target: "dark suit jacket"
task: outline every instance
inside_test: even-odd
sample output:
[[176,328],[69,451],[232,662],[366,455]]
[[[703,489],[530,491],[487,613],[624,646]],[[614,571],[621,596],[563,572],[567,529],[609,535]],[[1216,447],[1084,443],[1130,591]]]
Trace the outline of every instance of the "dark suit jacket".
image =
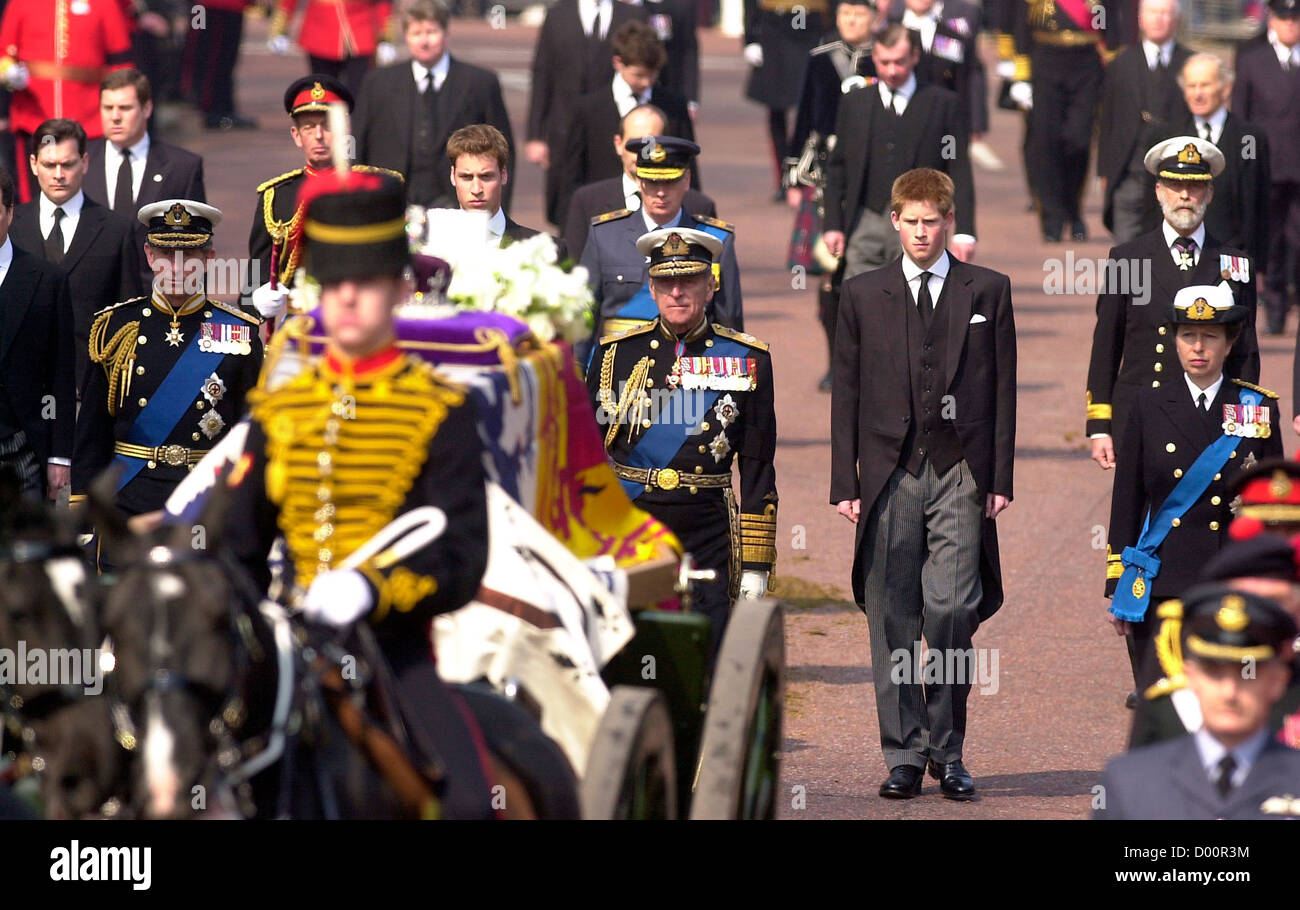
[[[972,122],[974,98],[972,80],[982,77],[979,67],[978,44],[980,25],[980,11],[963,0],[945,0],[930,51],[922,51],[915,71],[919,83],[936,85],[954,91],[959,97],[970,130]],[[906,9],[904,0],[891,0],[887,11],[888,21],[901,23]]]
[[[95,313],[104,308],[142,294],[139,261],[145,254],[137,248],[135,233],[131,223],[86,195],[76,229],[59,268],[67,272],[73,308],[73,337],[76,353],[75,387],[79,388],[89,362],[88,347],[89,329]],[[44,260],[44,239],[39,222],[39,200],[17,205],[10,234],[16,246]]]
[[1138,749],[1111,759],[1101,779],[1106,803],[1094,813],[1094,818],[1116,820],[1143,819],[1197,820],[1295,817],[1265,814],[1261,807],[1272,797],[1296,794],[1296,782],[1300,777],[1300,751],[1290,749],[1270,738],[1242,785],[1231,791],[1226,800],[1219,797],[1201,761],[1193,736],[1186,735],[1173,740]]
[[870,135],[885,116],[894,116],[885,110],[876,84],[850,91],[840,102],[835,132],[838,140],[829,158],[824,199],[826,231],[841,231],[850,237],[860,217],[862,201],[875,190],[888,199],[890,186],[899,175],[914,168],[930,167],[947,173],[954,180],[956,232],[975,235],[975,197],[968,147],[968,133],[958,95],[937,86],[918,86],[901,117],[898,156],[892,169],[870,160]]
[[[518,224],[506,215],[506,224],[501,243],[503,247],[511,242],[526,240],[544,232]],[[556,247],[557,263],[563,263],[568,256],[567,247],[562,239],[547,234],[552,240]]]
[[[1144,50],[1140,44],[1125,48],[1105,69],[1100,115],[1097,174],[1108,181],[1103,213],[1103,222],[1109,230],[1112,224],[1113,197],[1118,183],[1128,174],[1130,164],[1135,154],[1142,154],[1159,140],[1171,135],[1170,127],[1182,123],[1190,115],[1175,77],[1193,51],[1175,42],[1170,64],[1154,92]],[[1151,191],[1147,205],[1152,227],[1158,226],[1160,214],[1154,195],[1154,179],[1143,169],[1141,173],[1148,181]]]
[[1300,156],[1289,153],[1300,147],[1300,71],[1284,72],[1265,33],[1240,46],[1234,68],[1236,73],[1231,106],[1232,112],[1246,122],[1256,124],[1266,135],[1276,158],[1272,163],[1272,179],[1277,182],[1300,182]]
[[[1174,470],[1187,471],[1204,450],[1223,435],[1224,405],[1238,404],[1241,387],[1226,377],[1207,413],[1198,411],[1175,358],[1175,366],[1160,387],[1139,390],[1116,442],[1116,463],[1108,540],[1109,554],[1117,555],[1137,543],[1148,510],[1157,511],[1180,481]],[[1253,454],[1255,460],[1283,456],[1278,399],[1265,398],[1261,405],[1268,407],[1274,431],[1268,438],[1244,438],[1207,489],[1170,530],[1157,554],[1161,561],[1160,573],[1150,582],[1152,602],[1178,597],[1198,580],[1201,567],[1229,542],[1228,527],[1232,520],[1229,489],[1245,461]],[[1119,578],[1108,578],[1104,588],[1107,597],[1113,594]]]
[[[15,245],[12,264],[0,286],[0,394],[5,394],[41,466],[41,479],[45,482],[44,465],[49,457],[72,458],[76,406],[74,381],[73,320],[68,277],[64,271]],[[49,418],[46,396],[54,396],[53,420]]]
[[[1221,280],[1221,255],[1246,256],[1242,250],[1222,244],[1207,229],[1198,264],[1188,272],[1180,271],[1174,263],[1160,228],[1111,249],[1106,261],[1117,263],[1116,280],[1102,287],[1096,303],[1097,316],[1087,381],[1087,397],[1092,405],[1111,405],[1112,417],[1087,417],[1085,431],[1089,435],[1102,433],[1114,436],[1125,427],[1127,410],[1135,394],[1156,381],[1177,380],[1181,371],[1172,335],[1165,328],[1174,298],[1180,288],[1200,284],[1218,284]],[[1228,281],[1237,304],[1247,307],[1247,317],[1242,332],[1226,358],[1225,374],[1256,383],[1260,368],[1255,322],[1257,296],[1255,264],[1250,262],[1248,282]],[[1140,279],[1117,280],[1124,275],[1141,275]],[[1145,295],[1134,293],[1143,282]]]
[[[151,139],[145,165],[145,174],[133,206],[136,210],[148,204],[169,199],[186,199],[206,204],[202,157],[178,146]],[[105,207],[109,206],[107,186],[105,138],[89,139],[87,146],[89,162],[83,188],[85,195]],[[136,218],[131,218],[140,268],[140,287],[147,290],[152,284],[152,273],[142,251],[146,241],[147,227]]]
[[[1229,111],[1216,144],[1224,155],[1225,169],[1213,182],[1213,196],[1205,217],[1206,231],[1226,244],[1246,250],[1259,274],[1267,273],[1269,238],[1269,203],[1271,188],[1271,154],[1266,133]],[[1198,135],[1194,118],[1190,116],[1172,135]],[[1247,150],[1254,154],[1247,158]]]
[[649,22],[657,31],[667,53],[667,61],[661,71],[658,84],[690,101],[700,101],[700,70],[696,3],[692,0],[645,0],[643,7],[649,17]]
[[[564,239],[567,249],[575,261],[580,261],[591,225],[591,219],[598,215],[624,208],[625,202],[621,174],[613,178],[592,183],[576,190],[571,198],[565,225]],[[716,206],[711,198],[693,189],[688,189],[683,201],[683,207],[690,215],[717,217]]]
[[[552,169],[559,193],[558,206],[559,224],[565,224],[572,194],[581,186],[598,181],[620,176],[623,171],[622,159],[614,150],[613,137],[619,132],[621,123],[612,88],[607,85],[585,95],[577,103],[560,157],[552,156]],[[668,118],[664,134],[694,141],[695,136],[684,98],[671,92],[656,87],[652,89],[650,103],[660,107]],[[691,186],[698,189],[698,170],[693,160],[691,170]]]
[[[915,306],[905,283],[900,258],[889,265],[844,281],[832,367],[833,379],[831,433],[831,504],[860,498],[861,510],[852,576],[855,600],[864,603],[863,576],[858,560],[870,510],[903,457],[903,445],[911,418],[910,369],[906,348],[897,341],[905,336],[906,307]],[[1012,498],[1016,411],[1016,338],[1008,276],[950,258],[950,268],[943,291],[949,316],[945,392],[955,402],[955,427],[982,500],[989,492]],[[995,520],[983,520],[981,572],[984,589],[978,616],[987,620],[1001,605],[1002,589]]]
[[[368,72],[358,95],[352,120],[357,162],[392,169],[406,176],[410,174],[413,131],[421,96],[408,60]],[[490,125],[502,132],[510,148],[510,161],[516,161],[513,137],[498,78],[493,72],[458,60],[453,56],[445,79],[439,91],[437,122],[435,176],[438,193],[447,197],[449,205],[454,206],[456,198],[449,176],[451,165],[445,154],[445,145],[452,132],[464,126],[481,123]],[[503,189],[503,204],[509,207],[513,186],[512,182]]]

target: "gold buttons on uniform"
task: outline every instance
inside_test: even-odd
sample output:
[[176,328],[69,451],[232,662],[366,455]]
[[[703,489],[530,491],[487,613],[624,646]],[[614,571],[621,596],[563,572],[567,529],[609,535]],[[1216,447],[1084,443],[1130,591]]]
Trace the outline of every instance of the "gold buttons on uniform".
[[142,309],[142,315],[146,317],[151,316],[151,310],[148,306]]
[[1209,528],[1214,531],[1219,530],[1219,523],[1216,521],[1210,521]]
[[657,339],[651,339],[649,346],[652,350],[659,348],[659,343]]
[[694,495],[698,493],[698,487],[693,485],[688,488],[690,493],[690,494]]
[[1221,501],[1220,497],[1216,495],[1211,498],[1211,504],[1216,506],[1220,505]]
[[1164,346],[1161,342],[1161,344],[1156,344],[1155,349],[1157,353],[1164,353]]
[[1181,522],[1179,518],[1175,518],[1171,520],[1171,525],[1176,528],[1180,526]]
[[145,372],[145,366],[136,366],[136,375],[143,375]]
[[710,425],[708,421],[701,422],[701,431],[706,432],[710,429]]
[[703,454],[707,452],[707,447],[701,444],[698,448],[698,453]]
[[694,467],[694,473],[698,475],[703,473],[703,467],[698,465]]
[[1230,453],[1229,458],[1231,459],[1235,459],[1237,455],[1236,451],[1234,451]]
[[1156,380],[1152,382],[1152,388],[1159,388],[1161,383],[1157,380]]
[[[653,378],[647,377],[645,383],[647,387],[653,387],[654,383]],[[648,403],[648,398],[647,401]]]
[[1182,478],[1184,471],[1180,468],[1176,468],[1173,473],[1175,478]]
[[1176,445],[1172,442],[1167,444],[1165,448],[1168,453],[1174,453],[1176,450]]
[[1163,369],[1163,364],[1157,361],[1154,365],[1154,370],[1157,372],[1161,372]]
[[146,406],[147,402],[147,398],[142,397],[138,399],[138,406],[142,408]]
[[1158,328],[1158,334],[1163,335],[1167,334],[1167,328],[1163,325]]
[[156,468],[156,462],[150,459],[147,463],[147,467],[151,469]]
[[141,335],[137,337],[137,344],[146,344],[147,340],[146,336]]
[[652,421],[648,419],[644,419],[642,422],[642,427],[648,429],[652,425]]
[[192,433],[192,439],[193,441],[197,441],[201,438],[200,437],[199,433],[195,432],[197,433]]
[[212,314],[213,313],[209,310],[205,310],[203,313],[204,318],[211,318]]
[[1213,480],[1217,481],[1221,479],[1221,475],[1220,473],[1216,473]]
[[204,400],[200,400],[196,402],[196,409],[203,410],[205,406]]
[[708,339],[705,343],[706,347],[710,348],[714,346],[714,343],[712,339]]

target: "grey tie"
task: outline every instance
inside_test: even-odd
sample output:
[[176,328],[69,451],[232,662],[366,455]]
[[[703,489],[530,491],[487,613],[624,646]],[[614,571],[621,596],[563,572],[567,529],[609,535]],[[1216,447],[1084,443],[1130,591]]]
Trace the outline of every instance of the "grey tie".
[[1211,127],[1208,121],[1205,121],[1202,126],[1202,138],[1208,142],[1212,142],[1212,136]]

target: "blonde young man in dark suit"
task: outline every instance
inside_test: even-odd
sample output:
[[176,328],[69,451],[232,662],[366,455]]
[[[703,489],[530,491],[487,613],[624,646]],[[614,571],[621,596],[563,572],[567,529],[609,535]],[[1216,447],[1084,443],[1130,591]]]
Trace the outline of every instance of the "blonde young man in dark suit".
[[1015,427],[1016,339],[1008,277],[958,260],[945,247],[954,225],[953,181],[940,171],[922,168],[903,173],[892,185],[891,220],[905,252],[899,260],[844,282],[833,360],[831,504],[858,526],[852,580],[855,599],[869,620],[873,673],[883,752],[890,774],[880,790],[881,797],[905,799],[919,795],[927,763],[945,798],[972,799],[975,785],[962,763],[969,675],[922,682],[919,657],[921,637],[955,669],[957,657],[970,656],[973,631],[1001,605],[1002,589],[994,518],[1011,502]]

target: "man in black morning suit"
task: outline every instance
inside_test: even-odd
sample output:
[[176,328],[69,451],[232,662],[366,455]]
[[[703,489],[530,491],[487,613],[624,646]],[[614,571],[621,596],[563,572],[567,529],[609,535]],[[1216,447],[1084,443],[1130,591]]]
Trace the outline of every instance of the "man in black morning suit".
[[1138,10],[1142,41],[1121,51],[1105,69],[1099,121],[1097,172],[1105,184],[1103,223],[1120,244],[1158,227],[1162,215],[1154,197],[1154,180],[1143,165],[1145,153],[1155,142],[1174,134],[1189,114],[1175,78],[1192,52],[1173,38],[1178,24],[1175,0],[1143,0]]
[[[916,72],[919,83],[943,86],[958,94],[967,122],[968,131],[981,134],[988,131],[987,111],[976,109],[975,80],[984,78],[978,55],[978,42],[980,13],[977,8],[961,0],[890,0],[887,13],[889,21],[897,21],[918,34],[921,52]],[[984,95],[982,91],[978,96],[982,104]]]
[[1255,265],[1242,250],[1225,245],[1207,232],[1203,223],[1206,207],[1214,193],[1211,180],[1223,170],[1223,155],[1212,145],[1197,137],[1185,136],[1162,141],[1148,151],[1144,165],[1157,178],[1156,191],[1165,219],[1159,228],[1111,249],[1107,261],[1116,264],[1112,286],[1103,286],[1097,300],[1097,322],[1093,339],[1086,391],[1086,431],[1090,436],[1093,459],[1104,469],[1114,468],[1117,443],[1114,437],[1125,427],[1129,406],[1136,392],[1178,379],[1179,366],[1172,335],[1166,327],[1167,307],[1182,287],[1228,281],[1236,302],[1246,308],[1244,328],[1228,356],[1224,371],[1252,383],[1259,379],[1259,355],[1255,329]]
[[1231,107],[1234,115],[1260,128],[1267,137],[1272,156],[1268,230],[1271,241],[1268,257],[1265,298],[1271,330],[1283,331],[1288,302],[1287,286],[1298,282],[1300,274],[1300,156],[1295,153],[1300,147],[1300,0],[1272,0],[1267,30],[1241,46],[1237,54]]
[[[585,94],[609,83],[614,74],[610,38],[627,21],[647,19],[646,8],[615,0],[559,0],[548,10],[535,45],[525,153],[529,162],[548,169],[552,159],[560,158],[576,103]],[[548,221],[558,226],[564,223],[559,217],[561,185],[558,172],[548,170],[545,187],[545,214]]]
[[43,122],[33,135],[32,147],[38,150],[29,160],[41,190],[39,197],[16,208],[11,233],[15,245],[60,267],[67,273],[73,307],[76,387],[79,391],[88,365],[88,340],[92,317],[96,312],[119,301],[139,295],[143,250],[137,248],[134,228],[129,221],[89,198],[82,190],[88,167],[85,130],[73,120],[59,119]]
[[1207,232],[1227,245],[1243,249],[1252,260],[1259,274],[1269,274],[1268,254],[1270,243],[1269,220],[1272,152],[1265,132],[1226,107],[1233,87],[1231,70],[1219,56],[1207,53],[1194,55],[1183,64],[1180,82],[1190,114],[1177,130],[1178,134],[1199,136],[1215,145],[1224,154],[1224,170],[1214,181],[1214,196],[1207,209],[1205,223]]
[[[619,209],[638,210],[641,205],[641,191],[636,175],[637,153],[625,149],[625,143],[646,136],[665,135],[667,118],[654,105],[638,105],[623,117],[619,130],[612,138],[623,165],[620,176],[594,182],[580,188],[572,195],[565,224],[564,241],[574,261],[580,261],[594,217]],[[716,218],[717,214],[715,202],[703,193],[687,188],[682,207],[693,216]]]
[[[69,483],[76,407],[75,398],[71,300],[66,272],[15,246],[8,232],[14,215],[15,187],[11,174],[0,168],[0,463],[11,465],[18,474],[24,491],[37,496],[47,492],[50,498]],[[53,419],[47,419],[49,396],[53,396]]]
[[[136,251],[143,250],[148,229],[135,217],[140,207],[165,199],[182,198],[206,203],[202,157],[185,149],[153,138],[148,133],[149,120],[153,110],[151,86],[146,76],[137,70],[117,70],[108,74],[100,85],[100,110],[104,137],[88,140],[88,167],[83,187],[87,196],[126,219],[134,226]],[[140,288],[150,287],[153,277],[144,256],[140,254]],[[223,289],[221,293],[231,293],[233,289]],[[123,162],[130,166],[123,171]]]
[[926,764],[948,799],[973,798],[976,786],[963,764],[969,673],[921,682],[921,634],[947,667],[970,653],[975,629],[1001,606],[1003,596],[995,519],[1012,501],[1016,405],[1016,340],[1009,278],[986,269],[963,263],[947,253],[945,240],[953,225],[953,182],[934,169],[917,169],[900,176],[893,187],[891,210],[905,254],[887,266],[844,281],[833,363],[830,503],[857,525],[852,578],[854,598],[869,622],[873,678],[884,759],[891,773],[879,791],[882,797],[904,799],[919,795]]
[[894,22],[877,35],[871,54],[879,82],[868,80],[869,84],[844,96],[837,113],[836,144],[828,161],[824,205],[824,240],[832,255],[843,255],[841,268],[845,279],[893,260],[898,252],[897,235],[889,224],[890,194],[894,179],[909,169],[927,167],[947,173],[955,183],[955,234],[949,242],[953,255],[965,262],[974,252],[975,198],[968,148],[968,131],[958,95],[942,87],[918,85],[913,72],[920,58],[915,33]]
[[[430,207],[456,207],[456,195],[447,177],[451,166],[444,153],[447,140],[458,127],[485,122],[502,132],[514,156],[513,137],[497,74],[452,57],[446,49],[445,37],[450,15],[441,0],[416,0],[407,6],[404,16],[404,33],[412,59],[368,72],[357,97],[353,123],[357,161],[401,173],[406,179],[408,204]],[[508,209],[512,193],[507,186],[504,202]],[[425,29],[425,23],[439,24],[441,29]]]

